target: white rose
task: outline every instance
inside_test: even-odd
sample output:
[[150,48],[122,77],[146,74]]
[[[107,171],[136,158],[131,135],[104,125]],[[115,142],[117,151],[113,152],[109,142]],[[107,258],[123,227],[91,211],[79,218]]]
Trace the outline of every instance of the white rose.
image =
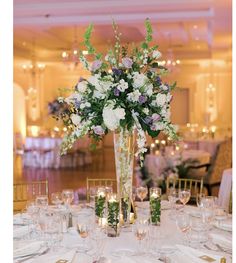
[[138,91],[140,90],[136,90],[132,92],[127,94],[128,97],[127,97],[129,101],[136,102],[139,100],[139,96],[142,94]]
[[157,59],[161,57],[162,55],[160,51],[156,50],[154,51],[153,52],[152,57],[155,59]]
[[148,78],[143,74],[139,74],[138,72],[134,72],[133,75],[133,84],[134,88],[139,88],[143,86],[148,80]]
[[78,126],[81,122],[81,117],[79,115],[75,114],[71,114],[71,116],[70,117],[74,125]]
[[157,106],[164,106],[166,102],[166,95],[164,94],[158,93],[160,94],[157,94],[156,98],[156,102]]
[[148,84],[147,86],[146,84],[144,91],[149,97],[152,96],[153,92],[153,85],[152,84]]
[[143,114],[144,112],[147,116],[149,113],[149,109],[148,108],[144,108],[143,110]]
[[117,85],[117,89],[121,91],[122,92],[124,92],[128,87],[128,83],[126,82],[122,79],[118,82],[120,83]]
[[83,93],[87,90],[87,82],[86,81],[82,81],[77,84],[77,88],[78,92]]

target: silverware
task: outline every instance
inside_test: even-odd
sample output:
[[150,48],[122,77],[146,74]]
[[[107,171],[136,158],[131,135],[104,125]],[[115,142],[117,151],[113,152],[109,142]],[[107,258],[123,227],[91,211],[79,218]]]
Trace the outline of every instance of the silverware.
[[232,250],[223,248],[223,247],[218,244],[215,244],[218,249],[223,252],[227,253],[232,254]]

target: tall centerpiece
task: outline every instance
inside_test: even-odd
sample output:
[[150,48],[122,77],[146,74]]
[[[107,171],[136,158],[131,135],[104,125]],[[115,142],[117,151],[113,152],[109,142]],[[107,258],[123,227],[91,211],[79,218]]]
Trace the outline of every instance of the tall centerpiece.
[[[143,155],[146,151],[146,134],[156,138],[161,130],[173,139],[177,138],[175,129],[170,120],[170,103],[172,98],[171,91],[175,86],[163,82],[161,77],[169,72],[159,61],[161,55],[157,45],[151,45],[152,39],[152,28],[149,19],[145,19],[146,36],[143,42],[138,46],[122,45],[117,25],[113,22],[115,41],[114,47],[109,50],[106,54],[97,53],[90,40],[93,27],[91,24],[87,29],[84,36],[84,43],[87,48],[88,54],[88,58],[80,52],[80,61],[83,65],[91,74],[87,79],[80,78],[73,91],[69,97],[59,97],[58,101],[67,105],[67,111],[62,113],[60,117],[64,122],[68,129],[67,133],[63,140],[61,147],[61,152],[64,153],[70,148],[76,140],[86,135],[93,138],[96,143],[104,137],[108,132],[113,132],[114,136],[114,144],[118,195],[120,202],[120,224],[127,225],[129,223],[132,193],[133,161],[134,155],[139,158],[141,165],[143,161]],[[137,146],[135,150],[135,142]]]

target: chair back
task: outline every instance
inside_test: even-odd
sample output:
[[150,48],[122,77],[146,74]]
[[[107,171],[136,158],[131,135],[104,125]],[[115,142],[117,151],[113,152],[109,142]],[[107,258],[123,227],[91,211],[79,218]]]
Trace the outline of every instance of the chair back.
[[191,199],[196,199],[197,195],[197,194],[201,194],[203,191],[203,179],[199,180],[195,179],[183,178],[178,178],[174,177],[172,178],[168,177],[166,181],[166,189],[167,195],[169,190],[172,187],[179,189],[189,189],[191,193]]
[[222,207],[224,207],[227,212],[229,211],[230,201],[230,197],[232,190],[232,169],[228,169],[223,172],[223,173],[220,185],[220,187],[218,195],[218,204]]
[[221,182],[222,174],[223,176],[223,171],[232,167],[232,142],[231,140],[227,140],[218,145],[218,146],[215,158],[212,162],[212,164],[210,167],[207,175],[205,179],[204,177],[204,183],[211,184],[216,184]]
[[107,187],[109,186],[113,188],[113,190],[116,190],[117,184],[116,179],[99,179],[95,178],[97,179],[89,178],[87,176],[86,183],[86,192],[87,202],[91,201],[90,200],[90,188],[95,187]]
[[37,195],[47,195],[48,197],[48,180],[44,180],[40,181],[34,181],[30,182],[14,183],[13,186],[13,208],[14,212],[20,211],[25,208],[27,201],[30,200],[34,199]]

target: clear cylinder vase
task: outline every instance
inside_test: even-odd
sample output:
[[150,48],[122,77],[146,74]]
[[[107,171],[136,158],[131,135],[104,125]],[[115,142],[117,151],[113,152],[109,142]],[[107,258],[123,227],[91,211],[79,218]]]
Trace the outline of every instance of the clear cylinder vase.
[[114,132],[114,145],[115,159],[116,169],[117,189],[120,205],[120,227],[128,227],[130,224],[130,215],[132,196],[133,171],[134,149],[134,142],[135,138],[134,131],[129,131],[126,129],[122,128],[118,131]]

